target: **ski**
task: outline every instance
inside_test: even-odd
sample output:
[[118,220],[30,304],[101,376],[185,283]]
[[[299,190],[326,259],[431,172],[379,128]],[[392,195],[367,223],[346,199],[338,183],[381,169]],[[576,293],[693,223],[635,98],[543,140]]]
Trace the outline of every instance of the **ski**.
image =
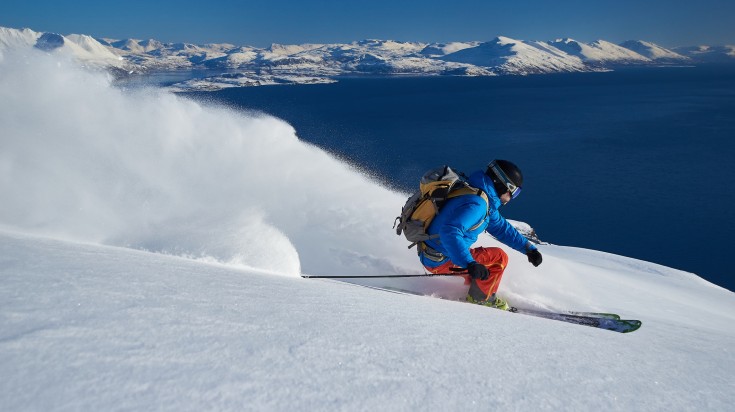
[[[510,312],[560,321],[603,329],[623,333],[629,333],[639,329],[643,323],[639,320],[629,320],[616,318],[580,315],[576,315],[567,313],[562,313],[548,312],[526,309],[512,307]],[[617,316],[613,314],[602,314],[605,315]]]
[[578,316],[583,316],[610,319],[619,320],[622,318],[617,314],[611,313],[589,312],[567,311],[566,314]]
[[[640,328],[642,324],[640,320],[628,320],[622,319],[618,314],[599,312],[568,311],[558,312],[550,312],[538,310],[511,307],[510,312],[560,321],[614,331],[622,333],[630,333]],[[364,285],[351,283],[345,283],[352,286],[367,288],[392,293],[428,297],[423,294],[404,289],[381,286]]]

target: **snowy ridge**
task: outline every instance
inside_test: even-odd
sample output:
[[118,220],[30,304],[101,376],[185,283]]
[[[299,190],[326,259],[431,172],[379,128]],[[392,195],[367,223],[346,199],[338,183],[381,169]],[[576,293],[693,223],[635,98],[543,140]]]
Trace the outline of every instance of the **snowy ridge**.
[[661,62],[688,62],[690,59],[675,52],[661,47],[652,43],[639,40],[634,41],[627,41],[621,44],[621,46],[634,51],[654,61]]
[[272,45],[266,48],[220,44],[165,43],[152,39],[96,39],[81,35],[63,36],[51,33],[37,33],[27,29],[19,30],[0,27],[0,49],[38,45],[48,51],[67,53],[92,64],[122,68],[132,73],[136,72],[202,69],[218,70],[237,73],[238,81],[232,81],[219,75],[175,85],[174,90],[215,90],[220,88],[271,84],[322,83],[341,75],[452,75],[473,76],[514,75],[610,70],[621,65],[672,65],[735,61],[735,46],[701,46],[673,51],[645,41],[628,41],[618,45],[602,40],[587,44],[571,39],[562,39],[546,42],[517,40],[500,36],[488,42],[453,42],[432,44],[372,39],[343,44]]
[[481,42],[451,42],[449,43],[434,43],[428,45],[419,53],[426,56],[434,58],[439,57],[469,48],[477,47]]
[[113,51],[101,44],[93,38],[89,36],[72,34],[67,36],[60,36],[64,39],[62,48],[67,50],[65,52],[70,54],[82,61],[121,68],[124,64],[124,59]]
[[644,56],[630,49],[625,48],[603,40],[598,40],[594,42],[587,44],[568,38],[566,39],[559,39],[548,43],[558,49],[563,51],[568,54],[576,56],[586,63],[611,64],[645,64],[653,61],[649,58]]
[[524,42],[505,37],[498,37],[492,41],[481,44],[475,47],[464,49],[441,57],[441,59],[454,62],[466,63],[482,67],[489,67],[501,74],[526,74],[583,71],[588,70],[579,58],[566,54],[558,49],[540,42]]
[[125,65],[124,59],[113,51],[113,49],[106,47],[92,37],[84,35],[74,35],[64,36],[53,33],[38,33],[29,29],[17,30],[0,27],[0,54],[4,50],[34,47],[50,53],[55,53],[74,58],[92,66],[120,68]]
[[31,47],[35,45],[41,33],[37,33],[29,29],[25,29],[19,30],[2,27],[0,27],[0,53],[3,49],[14,48]]

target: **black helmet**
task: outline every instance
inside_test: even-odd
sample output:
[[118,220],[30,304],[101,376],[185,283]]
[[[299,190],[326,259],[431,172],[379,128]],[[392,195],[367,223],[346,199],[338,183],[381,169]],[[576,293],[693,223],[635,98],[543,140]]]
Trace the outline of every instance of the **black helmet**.
[[521,190],[523,183],[523,176],[520,169],[516,165],[509,161],[496,159],[489,164],[486,171],[486,175],[492,179],[496,191],[499,196],[507,192],[511,193],[512,198],[517,197]]

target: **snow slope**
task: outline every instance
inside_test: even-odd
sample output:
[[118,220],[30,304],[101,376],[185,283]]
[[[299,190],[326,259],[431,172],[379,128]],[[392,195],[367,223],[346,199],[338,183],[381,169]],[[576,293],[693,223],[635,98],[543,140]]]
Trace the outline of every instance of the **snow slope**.
[[[7,410],[395,410],[437,409],[560,410],[728,410],[734,400],[732,370],[735,365],[734,300],[732,293],[671,270],[602,253],[555,247],[541,248],[551,265],[522,280],[520,258],[513,262],[518,269],[505,276],[513,284],[538,280],[565,286],[538,291],[542,297],[579,308],[602,307],[643,319],[643,329],[627,335],[518,315],[447,300],[383,292],[338,282],[299,279],[126,249],[65,242],[0,232],[0,374],[0,399]],[[580,296],[595,302],[595,306],[578,306]]]
[[[545,264],[535,269],[512,250],[500,294],[521,307],[612,311],[644,321],[642,330],[626,335],[498,311],[454,301],[463,297],[467,289],[458,278],[370,279],[362,284],[396,287],[426,296],[385,292],[344,282],[300,279],[299,274],[393,274],[422,272],[414,254],[390,227],[406,195],[392,192],[321,150],[300,141],[292,127],[274,118],[201,105],[158,90],[118,90],[101,73],[92,73],[39,51],[17,57],[7,53],[0,57],[0,193],[0,402],[5,410],[414,410],[418,409],[605,410],[729,410],[734,401],[735,295],[692,274],[603,252],[542,244]],[[494,240],[485,236],[480,244],[498,246]]]

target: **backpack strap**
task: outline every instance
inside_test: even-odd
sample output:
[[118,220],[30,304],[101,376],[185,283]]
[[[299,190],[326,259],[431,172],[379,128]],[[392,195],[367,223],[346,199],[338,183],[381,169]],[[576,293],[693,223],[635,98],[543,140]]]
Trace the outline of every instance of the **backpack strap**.
[[427,258],[435,262],[440,262],[446,259],[446,256],[427,245],[425,242],[419,242],[418,254],[420,255],[423,254]]
[[425,239],[424,240],[411,243],[408,247],[408,249],[410,249],[417,245],[425,245],[425,240],[437,239],[439,238],[439,234],[436,234],[432,235],[427,235]]
[[[477,189],[470,187],[466,187],[455,190],[447,196],[447,199],[464,195],[478,195],[484,200],[487,206],[485,215],[477,224],[470,228],[471,231],[479,228],[488,216],[490,204],[487,194],[481,189]],[[417,253],[422,254],[430,260],[437,262],[443,261],[446,257],[446,256],[427,245],[424,241],[419,241],[411,244],[408,248],[410,249],[418,244]],[[438,233],[430,236],[425,240],[439,238]]]
[[489,213],[490,204],[489,199],[486,193],[481,189],[477,189],[477,195],[481,197],[485,202],[486,204],[486,208],[485,215],[476,225],[469,229],[471,230],[471,231],[476,229],[480,227],[480,226],[485,220],[488,217]]
[[468,230],[473,231],[480,227],[489,214],[490,201],[486,193],[482,189],[478,189],[470,187],[465,187],[456,190],[450,193],[447,198],[459,197],[458,196],[471,194],[480,196],[484,200],[486,204],[486,209],[485,216],[475,225]]

